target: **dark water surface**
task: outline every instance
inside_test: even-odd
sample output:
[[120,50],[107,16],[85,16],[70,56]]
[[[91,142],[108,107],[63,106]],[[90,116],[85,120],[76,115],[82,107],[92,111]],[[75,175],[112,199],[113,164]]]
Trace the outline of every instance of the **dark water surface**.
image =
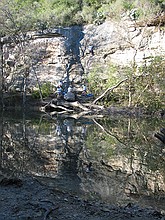
[[76,119],[69,117],[58,116],[53,118],[39,113],[24,114],[21,112],[4,112],[0,117],[0,169],[3,174],[21,177],[28,175],[36,176],[39,180],[52,187],[61,189],[75,195],[90,199],[95,199],[113,204],[126,204],[130,202],[136,203],[142,206],[150,206],[160,210],[165,210],[165,146],[153,135],[165,126],[165,121],[159,118],[131,118],[113,115],[108,117],[98,118],[84,118]]

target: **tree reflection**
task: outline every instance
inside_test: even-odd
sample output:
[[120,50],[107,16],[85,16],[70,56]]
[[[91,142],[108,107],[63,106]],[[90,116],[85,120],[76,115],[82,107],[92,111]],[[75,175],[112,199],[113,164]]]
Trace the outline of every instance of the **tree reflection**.
[[[41,152],[36,152],[34,148],[29,147],[33,143],[31,137],[27,136],[29,135],[29,125],[27,129],[27,120],[25,119],[25,115],[23,114],[21,120],[21,118],[17,120],[13,119],[8,120],[7,116],[1,117],[1,120],[5,120],[5,123],[1,123],[2,128],[1,131],[1,163],[1,168],[6,170],[7,171],[6,176],[13,172],[13,175],[21,175],[28,174],[31,169],[31,165],[32,166],[36,163],[35,167],[38,167],[39,164],[42,164],[46,162],[42,160],[43,158]],[[30,135],[35,133],[35,129],[31,129]]]
[[2,110],[2,114],[0,118],[1,119],[0,128],[0,168],[2,168],[3,156],[3,129],[4,119],[3,112]]
[[90,195],[92,198],[96,196],[105,200],[121,203],[129,198],[133,199],[143,198],[148,200],[148,196],[152,197],[153,201],[159,202],[158,199],[163,197],[165,193],[165,177],[164,168],[165,164],[164,157],[164,148],[153,135],[161,127],[163,122],[156,120],[140,119],[134,118],[114,117],[102,119],[82,119],[76,120],[70,117],[64,117],[60,116],[53,118],[48,118],[44,115],[33,118],[23,114],[17,119],[13,117],[9,119],[6,115],[1,118],[0,142],[1,144],[1,169],[8,174],[13,174],[19,176],[28,174],[43,177],[48,177],[52,180],[54,185],[67,189]]
[[[110,172],[114,174],[118,179],[114,185],[118,184],[118,191],[122,191],[123,198],[127,195],[131,196],[133,195],[140,196],[145,200],[148,196],[148,199],[152,197],[153,201],[163,207],[165,204],[161,203],[162,201],[158,200],[158,196],[161,197],[165,196],[165,181],[164,169],[165,165],[164,156],[164,150],[161,145],[154,137],[155,130],[159,130],[163,126],[163,122],[161,120],[157,120],[130,118],[119,118],[119,119],[111,117],[103,120],[97,120],[96,127],[91,127],[89,132],[93,135],[88,138],[88,147],[90,147],[90,152],[95,160],[100,161],[102,166],[105,173]],[[109,178],[110,185],[114,188],[112,181]],[[122,183],[119,177],[122,176]],[[139,197],[130,197],[135,199]],[[98,135],[101,130],[102,134]]]

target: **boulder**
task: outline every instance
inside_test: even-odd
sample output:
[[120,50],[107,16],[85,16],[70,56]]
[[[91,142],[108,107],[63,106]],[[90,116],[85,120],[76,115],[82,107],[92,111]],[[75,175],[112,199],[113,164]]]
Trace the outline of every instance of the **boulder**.
[[68,92],[64,95],[64,99],[68,101],[75,101],[75,94],[72,92]]

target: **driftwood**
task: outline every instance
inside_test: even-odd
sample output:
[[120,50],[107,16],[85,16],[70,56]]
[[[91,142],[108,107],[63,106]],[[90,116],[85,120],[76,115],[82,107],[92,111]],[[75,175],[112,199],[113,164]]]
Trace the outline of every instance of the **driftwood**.
[[108,92],[112,91],[119,86],[129,78],[125,78],[112,87],[111,87],[107,89],[97,98],[93,101],[89,102],[89,100],[88,99],[86,103],[82,103],[78,101],[67,101],[63,99],[53,99],[49,102],[47,102],[42,108],[41,106],[41,111],[46,112],[50,112],[50,116],[52,116],[58,114],[73,114],[71,115],[75,118],[79,118],[83,116],[91,114],[95,115],[99,115],[101,111],[105,110],[104,106],[103,106],[96,104],[98,101],[99,100],[105,96]]
[[61,105],[59,105],[59,106],[52,103],[50,103],[50,107],[57,108],[63,110],[65,112],[73,112],[73,110],[67,108]]
[[65,112],[74,112],[74,110],[81,111],[79,110],[83,111],[81,110],[85,111],[89,111],[90,109],[85,106],[77,101],[71,102],[70,102],[63,100],[58,101],[53,99],[54,100],[52,100],[42,107],[41,106],[41,111],[47,111],[48,108],[51,108],[56,109],[56,112],[64,111]]
[[76,119],[76,120],[82,117],[84,118],[88,117],[86,116],[89,115],[91,111],[81,111],[83,112],[72,114],[70,114],[69,117],[72,118]]
[[92,109],[103,110],[104,108],[104,106],[102,106],[92,103],[83,103],[83,105],[91,109],[92,111]]
[[40,107],[41,111],[46,112],[48,111],[48,109],[52,108],[51,115],[58,113],[58,114],[69,113],[80,112],[84,112],[81,114],[86,114],[92,112],[93,110],[93,112],[101,110],[105,109],[103,108],[105,107],[97,105],[90,103],[86,103],[84,104],[77,101],[67,102],[69,101],[62,100],[58,101],[53,99],[54,100],[52,100],[42,107],[41,108]]
[[63,105],[67,107],[68,105],[68,107],[72,107],[80,109],[84,111],[89,111],[89,109],[82,104],[77,101],[73,101],[75,102],[64,102]]

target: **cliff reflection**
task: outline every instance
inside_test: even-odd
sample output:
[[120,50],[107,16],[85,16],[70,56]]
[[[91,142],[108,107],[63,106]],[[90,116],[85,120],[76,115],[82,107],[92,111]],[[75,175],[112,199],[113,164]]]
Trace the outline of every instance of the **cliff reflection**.
[[37,176],[40,180],[54,187],[58,187],[76,194],[80,194],[85,197],[96,198],[113,203],[122,204],[128,202],[135,201],[145,205],[151,205],[164,210],[165,204],[165,153],[164,146],[159,141],[155,139],[153,134],[163,125],[162,121],[156,119],[148,120],[132,118],[115,117],[100,119],[82,119],[76,120],[72,118],[64,118],[60,117],[49,119],[44,116],[32,118],[34,117],[11,118],[3,116],[1,117],[0,132],[0,169],[2,174],[9,175],[23,176],[28,174]]

